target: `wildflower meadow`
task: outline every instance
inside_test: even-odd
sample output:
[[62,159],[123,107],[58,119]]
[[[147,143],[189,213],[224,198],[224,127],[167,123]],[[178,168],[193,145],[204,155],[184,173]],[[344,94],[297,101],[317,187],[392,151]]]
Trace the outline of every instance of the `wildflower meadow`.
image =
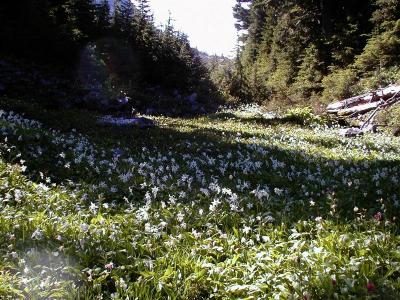
[[338,127],[309,114],[307,118],[295,111],[285,115],[267,113],[254,106],[240,109],[226,109],[211,115],[188,119],[182,118],[154,117],[157,127],[143,130],[135,127],[98,124],[96,114],[82,111],[60,112],[28,109],[25,115],[6,108],[0,111],[0,299],[357,299],[400,299],[400,239],[399,235],[400,167],[400,139],[382,133],[347,139],[340,137]]

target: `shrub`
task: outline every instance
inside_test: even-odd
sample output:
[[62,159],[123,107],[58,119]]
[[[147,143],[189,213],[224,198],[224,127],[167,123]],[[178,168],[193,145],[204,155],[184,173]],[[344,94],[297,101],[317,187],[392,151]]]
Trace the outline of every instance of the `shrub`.
[[377,121],[378,123],[383,125],[387,125],[391,127],[396,127],[400,126],[400,105],[396,104],[382,111],[378,114]]
[[361,88],[358,84],[359,79],[358,78],[356,70],[352,68],[348,68],[344,69],[339,69],[328,75],[323,79],[322,84],[324,89],[322,97],[324,101],[328,102],[336,100],[350,97],[361,92]]
[[391,67],[383,69],[375,74],[371,76],[363,78],[360,81],[360,85],[368,89],[375,89],[379,87],[386,86],[396,83],[400,83],[400,67],[396,66]]
[[297,108],[289,109],[286,113],[284,117],[285,120],[301,125],[307,125],[320,124],[322,123],[322,119],[318,116],[313,113],[313,109],[309,107],[299,107]]

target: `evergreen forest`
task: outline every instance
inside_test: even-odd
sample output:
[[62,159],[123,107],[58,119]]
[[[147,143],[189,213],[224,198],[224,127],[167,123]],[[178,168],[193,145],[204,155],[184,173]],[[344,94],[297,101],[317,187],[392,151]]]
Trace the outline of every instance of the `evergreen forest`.
[[238,40],[238,52],[233,80],[227,86],[233,95],[246,102],[260,102],[274,100],[290,106],[297,102],[328,101],[349,97],[363,91],[399,81],[400,47],[400,2],[396,0],[340,0],[336,1],[322,0],[287,1],[283,0],[237,0],[234,9],[234,15],[237,21],[235,25],[239,33]]

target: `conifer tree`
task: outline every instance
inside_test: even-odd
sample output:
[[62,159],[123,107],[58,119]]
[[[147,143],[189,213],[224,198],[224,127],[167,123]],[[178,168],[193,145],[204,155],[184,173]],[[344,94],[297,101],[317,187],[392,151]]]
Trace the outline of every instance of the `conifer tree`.
[[95,31],[95,7],[92,0],[73,0],[71,4],[71,8],[73,11],[75,27],[84,35],[85,40],[91,38]]
[[323,76],[323,74],[321,70],[322,64],[319,54],[318,49],[313,43],[306,48],[302,58],[302,62],[300,65],[294,84],[295,92],[299,93],[301,98],[307,98],[312,95],[313,92],[319,92],[321,88],[321,83]]
[[154,22],[153,21],[153,16],[151,12],[150,6],[148,0],[136,0],[136,7],[137,7],[140,19],[142,22],[146,21],[150,23]]
[[250,10],[244,6],[252,4],[252,0],[236,0],[236,4],[233,8],[233,15],[236,20],[235,27],[237,31],[241,33],[239,37],[240,40],[243,41],[246,39],[246,34],[242,32],[248,30],[248,29],[250,25]]
[[109,4],[107,0],[102,0],[101,2],[96,5],[95,12],[96,33],[97,36],[99,36],[107,34],[110,28],[111,24],[111,20],[110,9]]
[[123,35],[129,40],[133,34],[134,24],[133,20],[135,12],[135,7],[131,0],[119,0],[115,2],[114,24],[114,29],[119,33]]
[[363,52],[356,58],[355,65],[357,69],[370,75],[377,75],[389,67],[395,67],[400,65],[400,2],[396,0],[376,0],[375,3],[376,8],[371,19],[374,25],[374,30],[370,39],[368,40]]

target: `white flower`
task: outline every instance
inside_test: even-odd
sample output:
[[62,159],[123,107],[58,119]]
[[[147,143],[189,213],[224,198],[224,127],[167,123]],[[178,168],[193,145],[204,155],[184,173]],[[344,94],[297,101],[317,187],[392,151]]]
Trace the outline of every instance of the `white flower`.
[[122,277],[121,279],[120,277],[118,284],[121,289],[125,290],[129,287],[128,286]]
[[87,232],[89,229],[89,225],[85,223],[83,223],[80,225],[80,229],[81,228],[83,232]]
[[210,196],[209,190],[205,188],[200,188],[200,192],[204,194],[206,196]]
[[90,210],[94,211],[98,208],[96,204],[92,202],[91,202],[90,206]]
[[218,199],[214,199],[211,204],[209,208],[210,211],[213,212],[217,209],[218,205],[222,202]]
[[321,217],[317,217],[316,216],[315,221],[319,223],[323,221],[323,218]]
[[184,214],[181,212],[179,212],[177,216],[177,220],[180,222],[182,222],[184,219]]
[[145,200],[146,202],[150,202],[151,200],[151,195],[149,191],[147,191],[145,195]]
[[251,231],[251,227],[247,226],[244,226],[242,230],[244,234],[250,233],[252,230]]
[[44,235],[42,231],[40,229],[36,229],[38,230],[35,230],[33,234],[31,236],[32,239],[39,240],[43,239]]
[[256,190],[251,191],[251,194],[254,194],[256,198],[258,198],[260,200],[263,198],[267,198],[267,199],[269,198],[269,194],[267,190],[265,189],[261,189],[257,188]]
[[276,195],[281,196],[283,192],[283,189],[275,188],[274,191]]
[[133,174],[131,172],[127,172],[127,173],[119,175],[119,179],[124,183],[126,183],[132,178]]

